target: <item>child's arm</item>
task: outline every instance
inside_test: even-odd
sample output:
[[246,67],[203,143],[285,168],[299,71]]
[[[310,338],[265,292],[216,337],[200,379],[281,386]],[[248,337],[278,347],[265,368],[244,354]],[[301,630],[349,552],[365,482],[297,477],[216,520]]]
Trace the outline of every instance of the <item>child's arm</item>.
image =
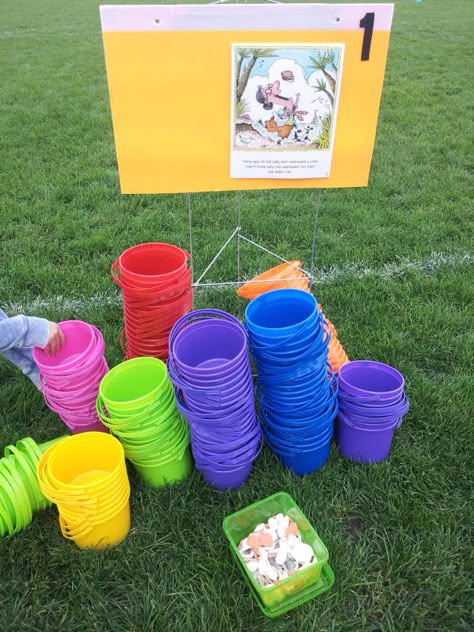
[[55,324],[45,319],[20,315],[9,318],[4,312],[0,310],[0,353],[12,349],[20,349],[31,348],[36,346],[45,349],[47,353],[56,354],[60,349],[64,341],[64,335],[60,328]]

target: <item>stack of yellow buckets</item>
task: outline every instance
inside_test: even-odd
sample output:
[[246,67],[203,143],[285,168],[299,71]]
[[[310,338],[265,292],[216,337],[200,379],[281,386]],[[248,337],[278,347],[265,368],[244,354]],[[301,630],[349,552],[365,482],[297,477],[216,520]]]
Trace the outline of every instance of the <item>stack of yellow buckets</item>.
[[116,545],[126,537],[130,528],[130,487],[126,469],[124,451],[119,441],[112,436],[101,432],[89,432],[65,438],[50,447],[43,455],[38,465],[38,477],[41,490],[45,497],[57,505],[59,512],[59,521],[62,533],[68,539],[72,540],[81,548],[99,548]]

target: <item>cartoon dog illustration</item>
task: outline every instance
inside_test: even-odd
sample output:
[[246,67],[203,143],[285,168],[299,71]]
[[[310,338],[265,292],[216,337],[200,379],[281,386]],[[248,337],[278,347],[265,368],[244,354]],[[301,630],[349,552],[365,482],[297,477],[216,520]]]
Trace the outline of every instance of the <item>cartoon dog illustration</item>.
[[272,110],[274,104],[284,106],[288,109],[289,113],[292,114],[297,110],[300,94],[296,94],[294,100],[292,96],[288,98],[280,95],[280,81],[276,80],[273,84],[269,84],[264,87],[259,85],[256,95],[257,102],[262,103],[264,110]]

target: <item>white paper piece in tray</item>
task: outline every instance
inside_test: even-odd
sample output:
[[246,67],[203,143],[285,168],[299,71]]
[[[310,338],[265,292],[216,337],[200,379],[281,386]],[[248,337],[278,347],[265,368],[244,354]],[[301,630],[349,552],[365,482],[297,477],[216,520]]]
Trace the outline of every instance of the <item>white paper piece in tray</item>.
[[231,178],[267,178],[290,179],[329,177],[336,129],[339,95],[343,65],[344,45],[335,43],[311,44],[275,44],[244,43],[232,45],[232,58],[231,173]]

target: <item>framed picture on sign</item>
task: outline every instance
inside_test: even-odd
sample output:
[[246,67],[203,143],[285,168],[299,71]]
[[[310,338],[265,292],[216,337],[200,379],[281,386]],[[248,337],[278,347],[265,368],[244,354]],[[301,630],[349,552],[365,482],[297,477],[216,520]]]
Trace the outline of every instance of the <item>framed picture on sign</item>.
[[326,43],[319,45],[264,44],[260,45],[233,44],[232,102],[232,134],[231,178],[329,178],[336,126],[338,99],[340,90],[344,48],[343,44]]

